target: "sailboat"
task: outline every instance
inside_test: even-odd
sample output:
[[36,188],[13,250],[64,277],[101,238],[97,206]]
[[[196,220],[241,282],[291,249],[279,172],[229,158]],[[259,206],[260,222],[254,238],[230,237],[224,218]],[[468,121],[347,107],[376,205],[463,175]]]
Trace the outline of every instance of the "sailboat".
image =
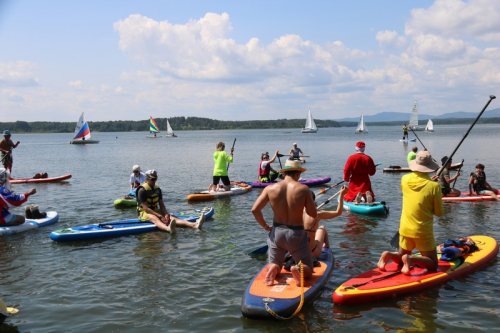
[[414,131],[420,131],[424,129],[418,125],[418,112],[417,101],[415,101],[411,112],[409,124],[408,125],[409,129],[411,129]]
[[425,131],[429,132],[433,132],[434,131],[433,126],[433,121],[430,119],[429,119],[426,125],[425,130]]
[[150,116],[149,121],[149,132],[152,134],[147,136],[149,138],[157,138],[162,136],[158,135],[159,132],[160,134],[159,128],[154,118]]
[[166,137],[177,137],[177,136],[174,132],[167,118],[167,130]]
[[74,136],[73,140],[70,141],[70,144],[94,144],[99,143],[99,140],[92,140],[91,137],[90,129],[88,124],[84,119],[84,113],[82,112],[76,125]]
[[368,133],[366,126],[365,127],[364,117],[365,116],[361,115],[360,120],[357,127],[355,131],[355,133]]
[[304,133],[316,133],[317,131],[318,130],[313,118],[310,110],[309,109],[305,125],[301,132]]

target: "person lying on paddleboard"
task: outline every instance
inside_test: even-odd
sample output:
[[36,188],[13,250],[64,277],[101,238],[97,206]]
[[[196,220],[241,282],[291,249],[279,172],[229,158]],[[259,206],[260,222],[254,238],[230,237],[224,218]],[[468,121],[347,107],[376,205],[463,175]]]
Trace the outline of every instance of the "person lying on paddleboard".
[[[399,251],[395,252],[383,251],[377,265],[380,270],[384,271],[386,264],[390,261],[396,262],[401,268],[401,273],[411,275],[411,267],[418,266],[429,272],[437,271],[438,261],[434,236],[433,221],[433,216],[443,216],[442,195],[440,185],[434,180],[430,178],[429,174],[439,168],[428,151],[421,151],[417,153],[416,159],[411,161],[409,165],[412,172],[406,175],[401,178],[401,188],[403,196],[399,230]],[[412,252],[415,248],[419,250],[421,256],[413,256]]]
[[360,203],[363,201],[369,203],[374,202],[375,196],[371,186],[370,176],[373,176],[376,172],[376,167],[372,158],[368,155],[364,153],[366,145],[363,141],[358,141],[355,145],[356,153],[349,156],[344,167],[344,181],[349,182],[348,192],[345,196],[345,200],[351,202]]
[[470,174],[469,179],[469,190],[471,195],[490,195],[499,201],[497,194],[499,193],[498,189],[493,188],[486,180],[486,175],[484,171],[485,167],[483,164],[479,163],[475,167],[475,171]]
[[452,159],[448,160],[448,156],[444,156],[441,160],[442,165],[443,169],[440,175],[438,180],[440,185],[443,196],[454,196],[452,197],[460,196],[461,192],[457,189],[451,187],[450,184],[454,183],[461,174],[458,172],[452,177],[450,177],[450,168],[452,163]]
[[[304,224],[302,216],[304,209],[311,218],[316,218],[317,212],[315,204],[308,186],[302,184],[298,181],[302,172],[306,171],[299,161],[286,160],[285,167],[279,171],[284,175],[284,180],[266,187],[253,205],[252,212],[260,226],[269,233],[267,241],[269,249],[268,254],[269,265],[265,280],[266,285],[270,286],[274,285],[275,280],[284,264],[286,253],[290,254],[295,262],[302,262],[303,276],[306,280],[312,276],[313,259],[308,244],[308,238],[304,228]],[[273,223],[272,227],[267,224],[262,211],[269,202],[273,211]],[[300,269],[298,265],[293,265],[290,270],[297,285],[300,285]]]
[[138,216],[140,221],[149,221],[155,224],[158,229],[172,233],[176,231],[177,226],[185,228],[200,229],[205,221],[205,215],[201,214],[200,218],[194,223],[178,218],[172,217],[167,210],[163,201],[162,191],[156,182],[158,178],[156,170],[149,170],[145,172],[146,177],[146,181],[137,188],[136,192]]
[[[228,165],[233,162],[234,148],[231,148],[230,154],[224,151],[225,147],[225,142],[218,142],[216,146],[216,150],[213,154],[214,165],[213,174],[213,180],[211,184],[208,189],[210,191],[215,191],[220,190],[227,191],[231,190],[230,180],[228,174]],[[219,187],[219,183],[221,180],[223,184],[223,187]]]
[[275,160],[279,153],[279,150],[277,150],[274,155],[272,159],[270,159],[269,152],[262,153],[261,156],[261,161],[259,164],[258,173],[259,171],[259,178],[258,178],[260,182],[265,183],[274,182],[279,176],[279,172],[273,169],[271,165]]
[[0,141],[0,148],[2,163],[5,169],[9,171],[9,173],[12,173],[12,167],[13,163],[12,150],[17,147],[20,143],[20,141],[17,141],[14,145],[14,143],[11,139],[11,134],[9,130],[5,130],[3,133],[4,137],[4,139]]
[[11,226],[23,224],[25,221],[25,217],[21,215],[17,215],[13,214],[9,211],[9,208],[15,206],[19,206],[28,200],[30,196],[36,193],[36,189],[32,189],[28,191],[23,194],[17,194],[10,189],[10,185],[9,180],[10,175],[8,171],[4,168],[0,168],[0,225],[5,226]]
[[304,158],[304,154],[301,149],[297,146],[297,143],[293,143],[292,147],[289,153],[290,157],[289,156],[289,160],[297,160],[305,162]]

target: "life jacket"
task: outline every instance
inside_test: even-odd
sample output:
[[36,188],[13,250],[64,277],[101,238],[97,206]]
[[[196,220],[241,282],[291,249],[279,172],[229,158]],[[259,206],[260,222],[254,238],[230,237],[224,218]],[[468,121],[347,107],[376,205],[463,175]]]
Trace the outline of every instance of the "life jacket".
[[263,170],[262,166],[262,162],[263,162],[262,160],[259,164],[258,170],[259,172],[259,177],[268,177],[270,173],[271,167],[271,163],[268,162],[264,168]]
[[441,250],[441,260],[447,261],[451,261],[457,258],[465,256],[469,254],[478,250],[479,249],[473,240],[466,237],[462,237],[456,240],[450,239],[443,243]]
[[481,176],[477,175],[474,171],[472,174],[471,172],[471,176],[476,179],[476,183],[473,184],[473,188],[476,193],[478,192],[486,189],[486,184],[485,186],[486,180],[486,174],[483,172]]
[[[136,198],[139,198],[138,193],[141,188],[143,188],[146,192],[146,200],[148,208],[149,208],[157,212],[160,210],[159,203],[161,196],[162,193],[160,188],[159,187],[155,185],[155,187],[151,188],[149,184],[145,182],[139,186],[136,190]],[[138,200],[137,202],[137,210],[139,214],[144,210]]]

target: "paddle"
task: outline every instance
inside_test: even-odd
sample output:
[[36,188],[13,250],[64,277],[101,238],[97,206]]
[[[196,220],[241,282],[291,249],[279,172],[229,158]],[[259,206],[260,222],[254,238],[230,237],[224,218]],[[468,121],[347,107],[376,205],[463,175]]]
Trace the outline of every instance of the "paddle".
[[424,149],[424,150],[428,150],[427,149],[420,139],[417,135],[413,129],[413,128],[410,127],[410,129],[413,133]]
[[[479,119],[491,102],[492,100],[496,98],[496,96],[492,95],[490,95],[488,101],[470,126],[467,131],[453,151],[443,165],[447,165],[461,145],[472,129]],[[390,245],[395,248],[399,248],[399,229],[393,237],[392,237],[390,241]],[[439,177],[445,168],[441,167],[438,169],[437,176]]]
[[[265,254],[267,254],[268,246],[269,245],[264,245],[248,253],[248,255],[255,258],[255,257],[259,257]],[[342,189],[337,192],[331,196],[324,202],[316,207],[318,210],[327,204],[336,196],[342,191]],[[329,189],[339,185],[344,181],[340,182],[335,185],[330,186]],[[324,194],[326,192],[326,188],[325,190]]]
[[[463,165],[464,161],[464,159],[462,159],[461,164],[457,172],[457,174],[459,174]],[[452,188],[454,188],[455,185],[458,178],[458,177],[456,178],[455,179],[451,187]]]
[[[280,157],[289,156],[291,155],[278,154],[277,156]],[[311,157],[308,155],[302,155],[299,157]]]
[[316,194],[315,192],[315,197],[317,197],[321,195],[326,193],[329,190],[333,188],[337,187],[346,181],[343,180],[337,183],[332,185],[325,188],[320,189]]
[[[236,138],[234,138],[234,139],[231,150],[231,156],[233,156],[234,148],[236,140]],[[228,163],[227,167],[227,171],[229,169],[230,163]]]

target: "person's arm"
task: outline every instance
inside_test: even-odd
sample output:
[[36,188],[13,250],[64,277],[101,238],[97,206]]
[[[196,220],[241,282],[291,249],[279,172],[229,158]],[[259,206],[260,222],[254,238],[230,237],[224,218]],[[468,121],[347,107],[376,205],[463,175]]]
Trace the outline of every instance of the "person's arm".
[[20,141],[17,141],[16,144],[13,144],[13,148],[16,148],[20,143]]
[[278,151],[277,149],[272,159],[269,160],[269,163],[273,163],[277,157],[279,153],[279,149]]
[[317,211],[314,199],[313,200],[312,194],[309,188],[306,185],[305,189],[306,193],[305,194],[305,208],[306,212],[310,217],[315,218],[317,217]]
[[254,203],[252,207],[251,211],[254,216],[255,219],[263,229],[267,231],[271,231],[272,227],[267,224],[263,215],[262,210],[266,205],[269,201],[267,190],[269,188],[265,188],[261,194]]

